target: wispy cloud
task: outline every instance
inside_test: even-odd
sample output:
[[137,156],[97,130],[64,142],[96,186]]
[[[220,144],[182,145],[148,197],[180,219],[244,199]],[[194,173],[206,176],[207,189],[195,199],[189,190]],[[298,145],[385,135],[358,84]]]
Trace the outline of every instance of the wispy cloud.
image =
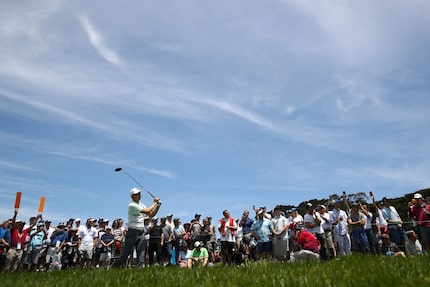
[[107,61],[116,65],[121,65],[121,60],[117,53],[108,46],[106,42],[102,33],[95,28],[87,16],[81,14],[77,16],[82,26],[87,34],[89,38],[91,43],[98,53]]
[[[57,155],[66,158],[80,160],[90,162],[100,163],[105,165],[116,166],[122,163],[118,160],[108,159],[95,156],[85,155],[79,154],[73,154],[64,152],[56,151],[50,151],[52,152],[47,152],[49,153]],[[151,168],[147,168],[135,166],[133,166],[133,168],[152,174],[167,178],[174,178],[175,176],[172,172],[164,170],[160,170]],[[127,163],[128,166],[131,163]]]

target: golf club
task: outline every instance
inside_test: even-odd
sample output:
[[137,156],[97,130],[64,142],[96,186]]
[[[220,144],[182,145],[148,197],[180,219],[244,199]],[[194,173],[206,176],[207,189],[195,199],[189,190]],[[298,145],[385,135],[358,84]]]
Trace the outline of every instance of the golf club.
[[142,190],[146,191],[152,198],[155,198],[155,196],[151,193],[145,188],[144,188],[142,184],[141,184],[133,177],[127,172],[122,168],[118,167],[120,168],[115,168],[115,172],[123,171],[121,172],[123,172],[136,183],[142,188]]

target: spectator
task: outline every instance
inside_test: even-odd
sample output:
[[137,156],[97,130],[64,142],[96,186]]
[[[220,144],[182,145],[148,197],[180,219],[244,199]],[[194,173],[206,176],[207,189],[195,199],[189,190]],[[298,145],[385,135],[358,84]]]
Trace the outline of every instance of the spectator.
[[407,239],[405,242],[405,250],[406,256],[410,256],[419,255],[423,254],[423,252],[421,244],[418,239],[418,237],[414,230],[410,230],[406,232],[407,238]]
[[112,256],[112,246],[113,248],[115,242],[115,238],[113,234],[112,233],[112,229],[110,226],[106,226],[105,231],[101,236],[100,240],[101,246],[102,244],[102,249],[100,253],[100,257],[99,259],[101,267],[103,267],[106,269],[108,269],[110,265],[110,261]]
[[[5,265],[3,269],[3,273],[8,273],[15,272],[18,268],[21,262],[22,257],[23,253],[23,249],[27,235],[36,223],[37,222],[33,222],[27,229],[24,229],[25,222],[16,219],[18,213],[18,209],[15,209],[14,214],[11,225],[12,227],[10,231],[11,239],[8,251],[6,257]],[[41,218],[41,214],[38,214],[37,219]]]
[[327,250],[325,249],[324,232],[324,231],[321,224],[322,224],[322,220],[320,216],[319,212],[315,211],[315,209],[312,203],[308,202],[307,204],[307,208],[308,212],[303,216],[304,220],[304,223],[307,230],[314,234],[320,243],[320,258],[323,260],[327,260]]
[[76,218],[75,221],[75,226],[79,231],[79,229],[81,225],[81,219],[80,218]]
[[417,220],[417,225],[419,229],[421,240],[423,243],[425,252],[430,252],[430,204],[424,202],[422,194],[416,193],[414,195],[415,203],[409,210],[408,214],[409,218]]
[[195,267],[206,267],[208,264],[208,256],[209,258],[208,252],[206,248],[202,246],[201,242],[197,241],[194,244],[194,248],[192,252],[191,257],[192,265]]
[[183,239],[188,245],[190,249],[192,248],[193,244],[193,240],[191,228],[191,223],[187,222],[188,223],[184,223],[183,228],[184,226],[185,233],[183,237]]
[[282,212],[280,207],[276,206],[274,209],[274,215],[271,220],[271,232],[273,236],[272,242],[273,248],[273,257],[280,260],[286,260],[287,257],[287,253],[289,253],[289,235],[288,231],[290,223],[288,219],[280,213]]
[[171,264],[172,248],[172,244],[174,240],[173,233],[171,226],[166,224],[166,217],[162,217],[160,226],[161,226],[163,234],[164,234],[163,239],[164,237],[164,243],[162,247],[162,253],[164,264],[164,266],[167,266]]
[[78,232],[78,228],[74,227],[73,227],[68,230],[67,240],[66,238],[65,245],[65,249],[63,253],[63,269],[67,269],[70,268],[75,267],[78,262]]
[[253,209],[255,211],[256,217],[258,213],[262,210],[263,212],[263,216],[268,219],[271,220],[272,216],[268,213],[267,214],[267,210],[265,206],[262,206],[258,208],[257,209],[255,205],[254,204]]
[[384,206],[382,209],[383,218],[385,219],[388,224],[389,234],[390,240],[398,245],[402,245],[403,247],[404,241],[404,233],[402,225],[402,220],[395,207],[391,205],[391,200],[386,197],[385,196],[382,200]]
[[114,236],[115,242],[112,247],[112,259],[116,259],[120,257],[123,243],[124,239],[124,228],[122,225],[122,219],[118,218],[116,218],[113,222],[111,228],[112,226],[112,233]]
[[360,209],[362,212],[366,217],[364,228],[369,245],[370,250],[372,254],[376,254],[377,252],[376,248],[375,237],[373,231],[372,225],[373,213],[369,211],[369,208],[367,204],[362,204],[360,201]]
[[295,226],[301,226],[304,224],[304,220],[302,216],[303,215],[300,215],[297,209],[298,208],[293,207],[291,210],[291,218],[290,239],[290,243],[289,241],[290,246],[294,246],[295,244],[296,232],[296,228],[292,228]]
[[173,215],[174,214],[170,213],[168,215],[167,213],[166,220],[166,225],[170,226],[173,232],[173,230],[175,225],[173,221]]
[[235,241],[234,234],[237,228],[236,220],[230,216],[230,212],[227,210],[223,210],[223,218],[219,219],[218,230],[221,234],[220,238],[221,244],[221,251],[222,261],[223,265],[231,265],[233,257],[233,252],[235,245]]
[[200,231],[202,226],[202,222],[200,220],[201,216],[202,215],[197,213],[194,215],[194,219],[191,222],[191,231],[190,229],[192,236],[192,241],[194,242],[198,239],[196,238],[200,233]]
[[213,226],[210,225],[210,221],[206,216],[203,220],[203,225],[201,228],[200,232],[196,238],[201,244],[201,245],[207,249],[209,256],[209,262],[213,264],[213,258],[211,258],[213,253],[213,250],[211,240],[213,230]]
[[237,228],[234,235],[235,241],[235,250],[238,250],[243,239],[243,233],[242,228],[243,227],[239,226],[239,219],[236,219],[236,222]]
[[97,241],[96,239],[95,251],[93,257],[93,263],[98,269],[100,266],[100,258],[101,254],[105,249],[101,241],[101,237],[106,233],[105,227],[109,225],[108,224],[109,220],[107,219],[99,219],[98,222],[98,229],[96,226],[98,237]]
[[93,252],[98,236],[97,231],[92,225],[94,220],[92,218],[88,218],[85,226],[81,226],[78,235],[78,249],[81,256],[80,263],[81,268],[84,268],[84,264],[87,270],[91,269],[92,264]]
[[43,243],[46,238],[47,235],[45,230],[44,229],[44,223],[42,222],[38,222],[37,225],[37,229],[33,231],[30,232],[29,258],[28,262],[30,266],[30,271],[35,271],[39,266],[38,267],[40,257],[44,250],[43,249]]
[[363,252],[364,253],[370,251],[368,240],[365,232],[364,227],[366,221],[366,217],[363,213],[359,211],[359,207],[360,207],[359,203],[353,203],[351,207],[351,211],[348,217],[348,223],[352,229],[352,237],[354,244],[354,250]]
[[260,210],[257,214],[257,218],[253,225],[251,229],[253,231],[253,235],[257,241],[256,251],[257,249],[256,259],[271,259],[272,255],[273,247],[271,237],[271,221],[264,216],[264,210]]
[[[137,252],[137,266],[140,268],[145,267],[149,262],[149,255],[148,257],[149,252],[148,247],[149,249],[149,242],[150,236],[147,232],[150,227],[151,223],[151,217],[146,217],[144,220],[144,231],[142,235],[138,238],[137,245],[136,254]],[[133,257],[131,253],[128,264],[127,264],[129,268],[132,265]]]
[[215,226],[212,223],[212,217],[207,217],[207,223],[209,226],[210,241],[207,245],[207,247],[209,254],[209,265],[214,264],[216,261],[216,257],[215,253],[217,248],[216,249],[217,239]]
[[10,227],[11,219],[8,219],[1,223],[0,228],[0,273],[2,273],[6,260],[6,254],[9,247],[10,239]]
[[328,252],[328,254],[331,259],[335,257],[336,255],[335,247],[334,246],[332,230],[332,224],[331,226],[332,221],[331,216],[329,212],[327,212],[327,209],[325,205],[320,205],[318,211],[322,220],[322,224],[321,225],[323,229],[324,247]]
[[320,246],[318,241],[314,234],[305,229],[296,229],[296,242],[293,248],[291,255],[290,262],[293,262],[301,260],[319,261],[320,259],[319,250]]
[[181,221],[179,218],[175,218],[173,222],[174,222],[174,227],[173,234],[174,232],[175,251],[175,262],[178,266],[179,264],[178,260],[179,252],[183,249],[181,249],[180,245],[183,241],[186,245],[186,242],[182,240],[185,234],[185,230],[181,223]]
[[30,242],[31,238],[30,235],[35,232],[37,231],[37,221],[38,221],[37,217],[33,216],[29,218],[29,223],[28,225],[24,225],[24,229],[26,229],[30,227],[28,226],[33,226],[26,236],[25,240],[25,243],[23,247],[23,253],[21,263],[21,269],[25,271],[28,271],[31,264],[31,251]]
[[156,265],[159,265],[163,263],[162,248],[164,244],[164,234],[162,228],[158,223],[158,219],[155,215],[152,219],[151,224],[146,232],[150,237],[149,238],[149,265],[153,265],[154,263],[154,253],[155,255],[155,261]]
[[347,215],[345,211],[340,209],[340,205],[341,201],[338,200],[333,201],[334,207],[331,213],[331,220],[334,233],[334,240],[339,250],[341,255],[347,255],[351,254],[351,243],[348,231]]
[[396,243],[390,241],[390,239],[389,235],[384,233],[385,234],[381,234],[381,254],[384,255],[389,256],[393,256],[406,257],[404,252],[400,250]]
[[248,210],[244,210],[241,220],[239,222],[239,227],[242,227],[242,230],[243,236],[247,242],[249,242],[251,238],[252,231],[251,230],[252,225],[254,222],[254,220],[253,219],[249,217],[249,212]]
[[192,262],[191,258],[192,252],[188,247],[188,244],[182,240],[180,240],[179,247],[180,245],[180,249],[178,249],[178,256],[177,265],[182,268],[192,268]]

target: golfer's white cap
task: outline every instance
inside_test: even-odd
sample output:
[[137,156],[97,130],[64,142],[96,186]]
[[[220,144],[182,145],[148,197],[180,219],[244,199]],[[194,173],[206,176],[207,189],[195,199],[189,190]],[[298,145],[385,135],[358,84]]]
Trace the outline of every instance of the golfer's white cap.
[[130,194],[131,196],[137,194],[141,192],[142,191],[137,188],[133,188],[130,190]]
[[421,194],[419,193],[415,193],[414,195],[414,199],[422,199],[423,198]]

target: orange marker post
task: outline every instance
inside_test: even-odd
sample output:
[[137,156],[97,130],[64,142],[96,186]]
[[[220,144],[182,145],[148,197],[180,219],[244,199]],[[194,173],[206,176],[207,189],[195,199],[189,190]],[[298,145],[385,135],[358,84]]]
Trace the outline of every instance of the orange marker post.
[[44,208],[45,201],[45,197],[43,195],[40,199],[40,202],[38,212],[41,213],[43,212]]
[[20,207],[20,203],[22,194],[23,193],[18,191],[16,194],[16,197],[15,204],[14,208],[17,209]]

